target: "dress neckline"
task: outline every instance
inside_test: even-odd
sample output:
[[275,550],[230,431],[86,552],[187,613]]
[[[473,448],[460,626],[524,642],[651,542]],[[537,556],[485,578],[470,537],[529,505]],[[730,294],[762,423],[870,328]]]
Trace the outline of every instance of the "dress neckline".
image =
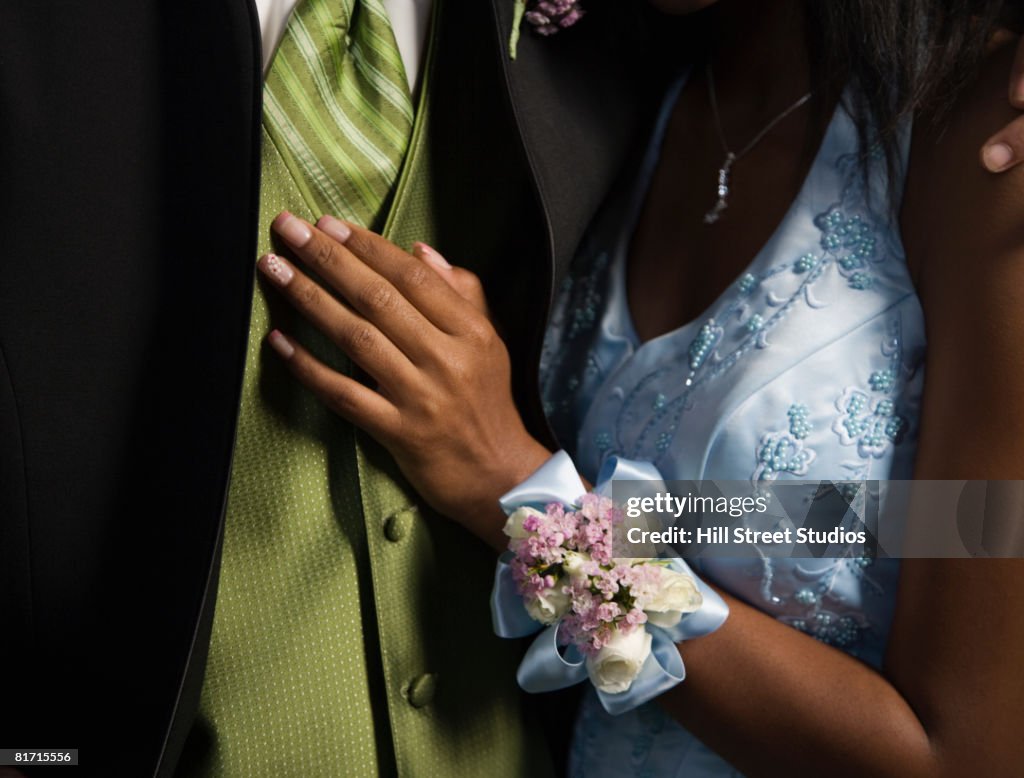
[[692,72],[692,67],[686,69],[671,86],[664,99],[639,171],[631,187],[629,203],[613,244],[610,277],[608,312],[619,324],[620,335],[628,341],[635,354],[652,344],[680,339],[684,334],[691,336],[694,329],[708,321],[746,276],[763,264],[773,253],[771,249],[787,232],[790,222],[802,216],[797,205],[807,198],[820,174],[826,150],[832,147],[833,137],[841,130],[840,114],[845,113],[846,92],[840,97],[797,194],[770,235],[751,260],[728,285],[719,292],[709,305],[694,318],[644,342],[636,330],[628,300],[626,271],[629,253],[642,210],[648,194],[659,159],[672,112]]

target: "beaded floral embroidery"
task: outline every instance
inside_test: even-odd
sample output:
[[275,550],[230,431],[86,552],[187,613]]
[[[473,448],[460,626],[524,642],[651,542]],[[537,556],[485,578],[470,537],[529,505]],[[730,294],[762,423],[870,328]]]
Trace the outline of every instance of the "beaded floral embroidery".
[[840,273],[845,277],[850,288],[863,291],[872,287],[875,278],[868,272],[871,263],[878,260],[874,230],[858,215],[847,216],[840,208],[834,207],[826,213],[815,218],[815,225],[822,231],[821,248],[833,258]]
[[[841,579],[850,577],[861,582],[860,588],[868,595],[881,596],[884,592],[868,573],[874,562],[871,558],[857,557],[838,558],[789,596],[780,596],[774,593],[775,559],[766,556],[762,561],[761,595],[765,602],[775,608],[785,608],[787,612],[776,616],[781,621],[823,642],[857,655],[857,647],[871,627],[862,611],[849,612],[840,598],[834,593]],[[810,578],[805,572],[802,577]]]
[[759,444],[757,454],[757,466],[752,477],[754,482],[773,480],[783,473],[798,477],[806,476],[809,466],[815,459],[815,451],[804,447],[802,441],[785,432],[764,434]]
[[856,445],[858,453],[864,459],[871,457],[878,459],[886,455],[890,448],[900,442],[908,428],[908,421],[897,412],[893,397],[897,391],[902,369],[901,325],[898,315],[890,324],[888,333],[882,344],[882,354],[889,362],[889,367],[872,372],[867,379],[867,387],[847,387],[836,401],[835,405],[839,413],[832,426],[833,431],[845,446]]
[[835,567],[813,588],[801,589],[794,594],[794,600],[799,604],[807,607],[807,611],[802,616],[786,620],[793,627],[810,635],[823,642],[845,650],[854,655],[858,654],[857,647],[871,627],[863,612],[844,613],[842,605],[831,593],[839,576],[851,576],[861,582],[861,590],[868,596],[880,596],[885,593],[869,573],[875,563],[872,559],[863,557],[836,559]]
[[803,403],[794,403],[787,412],[789,423],[788,430],[771,432],[762,436],[756,452],[757,465],[751,479],[753,483],[774,480],[783,473],[796,477],[804,477],[817,454],[803,443],[813,426],[808,420],[809,410]]

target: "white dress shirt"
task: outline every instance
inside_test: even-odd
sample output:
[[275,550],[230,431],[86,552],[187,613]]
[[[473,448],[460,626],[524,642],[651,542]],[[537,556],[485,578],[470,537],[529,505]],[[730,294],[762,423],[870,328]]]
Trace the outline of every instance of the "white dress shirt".
[[[411,92],[415,95],[420,78],[424,51],[429,25],[432,0],[381,0],[388,14],[408,79]],[[289,17],[300,0],[256,0],[263,43],[263,69],[266,74],[283,36]]]

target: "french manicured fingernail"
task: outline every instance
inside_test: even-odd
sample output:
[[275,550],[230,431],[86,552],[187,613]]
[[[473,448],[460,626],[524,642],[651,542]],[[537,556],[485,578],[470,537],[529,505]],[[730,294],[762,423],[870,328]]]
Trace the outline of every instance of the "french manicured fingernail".
[[274,254],[268,254],[263,257],[258,264],[262,272],[271,280],[279,286],[284,287],[288,285],[294,277],[294,272],[291,267]]
[[274,329],[268,336],[268,341],[271,347],[282,357],[289,360],[295,353],[295,349],[285,336],[278,330]]
[[1006,168],[1013,160],[1013,151],[1011,147],[1003,143],[995,143],[985,148],[983,154],[983,159],[985,167],[992,172],[998,172]]
[[274,221],[274,230],[290,244],[296,248],[300,248],[310,241],[313,231],[301,220],[285,210]]
[[413,251],[414,255],[440,269],[451,269],[452,265],[439,253],[428,245],[421,242],[416,242],[413,247]]
[[339,242],[344,243],[351,235],[351,228],[346,224],[333,216],[325,215],[318,222],[318,228],[323,232]]

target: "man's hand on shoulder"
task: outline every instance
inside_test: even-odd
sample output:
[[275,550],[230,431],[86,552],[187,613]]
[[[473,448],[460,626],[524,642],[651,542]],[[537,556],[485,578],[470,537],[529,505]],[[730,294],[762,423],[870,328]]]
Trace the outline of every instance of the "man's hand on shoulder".
[[[1021,113],[986,141],[981,152],[982,164],[991,172],[999,173],[1010,169],[1024,161],[1024,113]],[[1009,81],[1009,103],[1019,111],[1024,112],[1024,35],[1018,41]]]

